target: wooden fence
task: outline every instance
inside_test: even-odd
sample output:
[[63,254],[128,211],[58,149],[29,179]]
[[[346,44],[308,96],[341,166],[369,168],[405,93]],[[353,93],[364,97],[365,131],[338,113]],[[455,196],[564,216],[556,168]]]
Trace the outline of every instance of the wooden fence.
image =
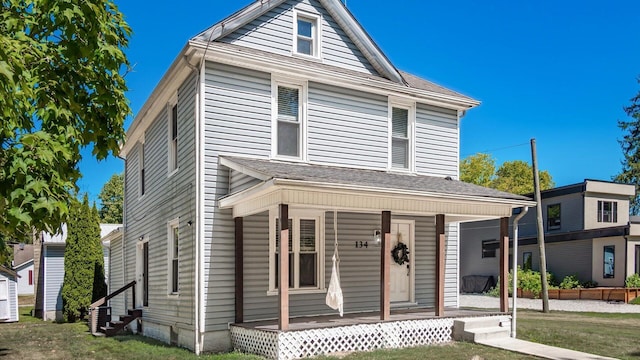
[[[581,288],[577,289],[548,289],[549,299],[570,300],[581,300],[579,299],[590,300],[617,301],[622,301],[626,303],[640,296],[640,288]],[[522,289],[518,289],[518,297],[529,298],[541,298],[540,294],[535,294],[530,291],[522,291]]]

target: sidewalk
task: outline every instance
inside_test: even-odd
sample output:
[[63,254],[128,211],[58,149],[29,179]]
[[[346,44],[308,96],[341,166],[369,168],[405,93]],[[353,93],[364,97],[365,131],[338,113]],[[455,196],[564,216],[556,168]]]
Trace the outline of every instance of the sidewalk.
[[541,358],[559,360],[565,360],[569,359],[576,360],[615,360],[615,358],[611,358],[572,350],[545,345],[507,337],[507,338],[477,341],[477,343],[488,346],[525,354],[536,356]]

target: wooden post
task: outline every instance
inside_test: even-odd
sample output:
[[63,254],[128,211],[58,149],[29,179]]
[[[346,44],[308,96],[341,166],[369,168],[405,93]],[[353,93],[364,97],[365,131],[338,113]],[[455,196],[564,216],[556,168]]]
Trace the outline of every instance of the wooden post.
[[444,297],[445,275],[445,245],[446,247],[445,238],[445,218],[444,214],[436,214],[436,267],[435,271],[436,277],[435,311],[435,316],[444,316]]
[[509,308],[508,297],[508,272],[509,266],[508,262],[509,258],[509,217],[504,217],[500,219],[500,285],[500,312],[508,312]]
[[288,244],[289,234],[288,205],[284,204],[280,204],[279,211],[280,236],[279,253],[279,284],[278,288],[279,306],[279,330],[288,330],[289,326],[289,253]]
[[382,226],[381,230],[382,234],[381,255],[381,265],[380,288],[380,319],[387,322],[390,318],[390,281],[391,237],[391,211],[383,211],[381,218]]
[[243,323],[243,304],[244,300],[243,285],[243,223],[243,217],[236,217],[235,219],[235,323]]

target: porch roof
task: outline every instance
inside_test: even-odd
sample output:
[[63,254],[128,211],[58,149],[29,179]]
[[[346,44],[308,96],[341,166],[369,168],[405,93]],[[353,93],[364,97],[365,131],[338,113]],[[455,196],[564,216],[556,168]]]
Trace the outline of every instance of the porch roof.
[[446,214],[447,222],[468,221],[511,216],[512,208],[536,205],[529,197],[499,191],[447,178],[386,171],[279,161],[228,156],[220,156],[220,164],[263,181],[248,189],[227,195],[219,201],[220,208],[233,208],[234,217],[251,215],[268,209],[279,204],[330,209],[375,212],[386,210],[402,214],[425,215]]

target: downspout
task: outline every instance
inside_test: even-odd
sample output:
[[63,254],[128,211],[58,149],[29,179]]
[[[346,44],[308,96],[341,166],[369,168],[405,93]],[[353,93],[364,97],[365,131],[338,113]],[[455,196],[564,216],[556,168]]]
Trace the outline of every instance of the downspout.
[[516,338],[516,334],[517,296],[517,275],[518,243],[518,222],[521,218],[527,214],[528,210],[528,206],[524,206],[519,214],[514,218],[513,225],[513,277],[513,290],[512,299],[513,303],[512,308],[511,335],[512,338]]
[[202,213],[200,207],[203,202],[201,199],[202,194],[201,189],[203,182],[201,178],[202,169],[201,164],[202,153],[201,148],[201,135],[202,131],[201,127],[200,116],[201,111],[200,106],[201,72],[203,61],[200,62],[200,67],[196,67],[190,63],[189,58],[185,55],[184,60],[186,64],[191,70],[197,74],[195,85],[195,114],[196,132],[195,136],[196,166],[196,187],[195,205],[196,210],[195,233],[195,277],[196,281],[194,287],[194,349],[196,355],[200,355],[202,351],[202,347],[203,343],[201,327],[202,321],[202,313],[201,306],[204,302],[202,298],[203,292],[201,288],[202,284],[202,272],[203,261],[200,259],[202,251],[203,228]]

